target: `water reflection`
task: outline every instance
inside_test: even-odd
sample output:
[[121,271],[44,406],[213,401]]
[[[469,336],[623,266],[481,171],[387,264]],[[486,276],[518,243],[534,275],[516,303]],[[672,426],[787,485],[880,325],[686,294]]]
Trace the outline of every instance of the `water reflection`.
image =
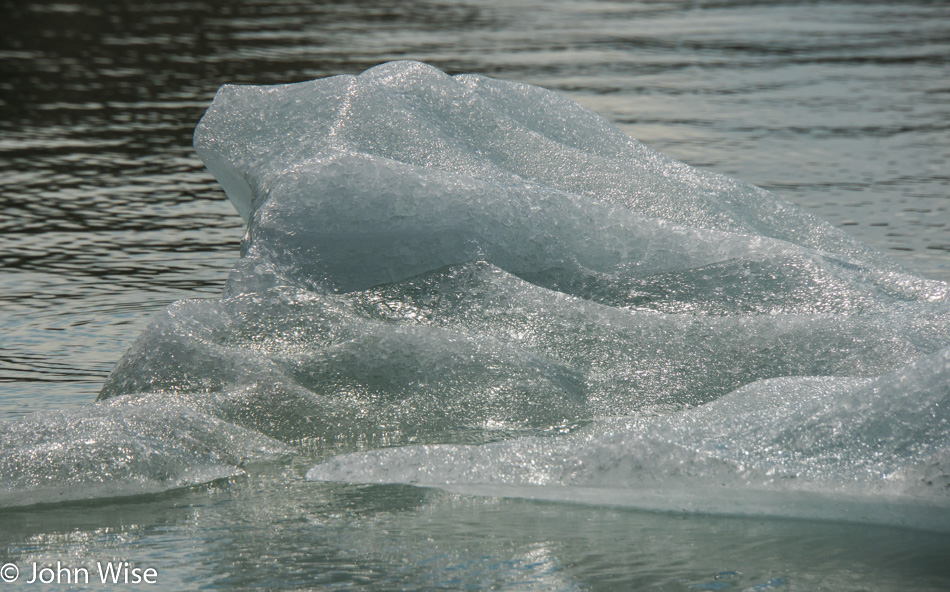
[[3,559],[24,566],[31,562],[127,560],[159,568],[160,582],[173,589],[283,589],[353,587],[369,590],[497,589],[518,590],[632,590],[747,589],[806,590],[941,590],[950,577],[946,560],[947,536],[885,528],[800,521],[656,514],[618,509],[468,497],[405,486],[323,484],[294,480],[290,466],[207,488],[166,494],[145,500],[103,501],[1,513],[0,549],[6,549]]

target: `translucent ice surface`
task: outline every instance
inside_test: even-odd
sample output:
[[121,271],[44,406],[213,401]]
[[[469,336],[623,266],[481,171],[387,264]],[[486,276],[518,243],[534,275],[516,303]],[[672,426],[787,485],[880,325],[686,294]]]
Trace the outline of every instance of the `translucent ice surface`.
[[0,507],[69,501],[89,498],[154,493],[240,475],[246,463],[272,460],[290,452],[286,446],[260,434],[178,405],[163,397],[142,397],[134,401],[117,401],[70,410],[38,412],[19,421],[0,425]]
[[950,530],[950,458],[947,435],[950,400],[950,349],[946,349],[879,378],[782,378],[756,382],[704,405],[676,413],[601,421],[562,438],[524,438],[475,446],[439,445],[393,448],[336,457],[309,470],[310,479],[408,483],[439,486],[462,492],[622,505],[651,509],[793,516],[898,524],[939,530]]
[[950,298],[947,284],[915,276],[833,227],[759,188],[671,160],[620,133],[608,122],[558,94],[537,87],[472,75],[450,76],[418,62],[395,62],[362,73],[290,85],[222,87],[194,134],[196,149],[249,226],[222,299],[176,302],[158,315],[115,368],[95,405],[67,414],[39,415],[0,427],[3,443],[23,459],[0,465],[1,503],[24,503],[35,488],[70,488],[72,497],[179,486],[240,472],[244,463],[286,454],[312,455],[309,479],[429,484],[465,492],[626,505],[640,508],[826,518],[950,529]]

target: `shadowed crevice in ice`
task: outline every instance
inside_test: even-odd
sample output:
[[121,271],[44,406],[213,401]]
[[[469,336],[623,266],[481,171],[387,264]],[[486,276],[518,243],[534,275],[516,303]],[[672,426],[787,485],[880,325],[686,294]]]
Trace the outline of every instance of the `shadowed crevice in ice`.
[[[445,444],[347,456],[313,470],[313,478],[434,483],[449,487],[491,487],[499,493],[604,501],[674,510],[687,500],[698,511],[731,511],[719,502],[731,495],[763,514],[849,518],[846,500],[915,499],[923,514],[945,508],[948,434],[944,381],[918,378],[925,367],[941,378],[950,335],[948,285],[914,276],[839,230],[759,188],[676,162],[629,138],[600,117],[550,90],[473,75],[450,76],[419,62],[395,62],[360,74],[281,86],[223,86],[195,131],[195,147],[249,226],[223,298],[176,302],[157,315],[116,366],[94,406],[65,414],[39,415],[0,427],[5,445],[29,462],[1,466],[7,504],[25,503],[32,489],[61,486],[75,497],[131,487],[149,491],[200,481],[191,471],[214,466],[209,475],[237,474],[243,461],[293,451],[325,460],[331,453],[410,444]],[[171,468],[151,462],[150,450],[167,450]],[[152,408],[161,409],[169,430],[154,429]],[[838,500],[830,506],[799,500],[799,494]],[[75,454],[44,456],[39,452],[57,446]],[[64,428],[74,419],[87,427],[75,434]],[[903,413],[919,430],[892,422]],[[698,490],[716,491],[699,504]],[[99,424],[107,439],[90,438]],[[838,425],[834,443],[825,432]]]

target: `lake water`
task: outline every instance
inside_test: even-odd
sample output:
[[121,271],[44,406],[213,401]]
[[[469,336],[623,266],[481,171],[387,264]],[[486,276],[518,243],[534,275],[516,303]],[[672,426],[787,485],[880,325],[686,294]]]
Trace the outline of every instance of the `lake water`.
[[[157,2],[141,4],[104,0],[86,5],[63,2],[4,3],[0,64],[0,419],[10,421],[38,410],[76,407],[93,401],[110,371],[157,311],[179,298],[219,297],[238,252],[245,226],[190,146],[193,130],[221,83],[280,84],[360,71],[396,58],[426,61],[451,74],[471,72],[555,89],[609,119],[629,135],[673,158],[762,186],[826,219],[924,277],[950,281],[950,76],[950,7],[941,2],[425,2],[403,7],[381,2]],[[639,589],[942,590],[950,586],[950,538],[944,534],[824,522],[655,514],[612,508],[474,497],[397,485],[315,484],[302,479],[311,462],[296,460],[257,469],[242,478],[155,496],[0,512],[0,561],[20,565],[128,560],[159,570],[161,582],[175,589],[305,588],[591,590]]]

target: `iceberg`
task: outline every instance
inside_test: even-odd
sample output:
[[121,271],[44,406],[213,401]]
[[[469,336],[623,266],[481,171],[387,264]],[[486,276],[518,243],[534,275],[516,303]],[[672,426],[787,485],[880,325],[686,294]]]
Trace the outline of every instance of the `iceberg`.
[[[353,75],[278,86],[222,86],[195,131],[195,148],[248,225],[241,252],[220,299],[179,301],[161,312],[118,363],[93,406],[63,414],[47,414],[0,426],[4,446],[33,461],[0,464],[0,504],[26,503],[38,475],[76,498],[136,486],[152,492],[240,473],[248,464],[294,454],[308,459],[308,479],[433,486],[472,493],[615,504],[648,509],[828,518],[950,530],[950,291],[946,283],[919,278],[840,230],[759,188],[669,159],[621,133],[607,121],[552,90],[475,75],[450,76],[425,63],[393,62]],[[59,446],[72,455],[40,455]],[[80,422],[87,433],[66,429]]]

